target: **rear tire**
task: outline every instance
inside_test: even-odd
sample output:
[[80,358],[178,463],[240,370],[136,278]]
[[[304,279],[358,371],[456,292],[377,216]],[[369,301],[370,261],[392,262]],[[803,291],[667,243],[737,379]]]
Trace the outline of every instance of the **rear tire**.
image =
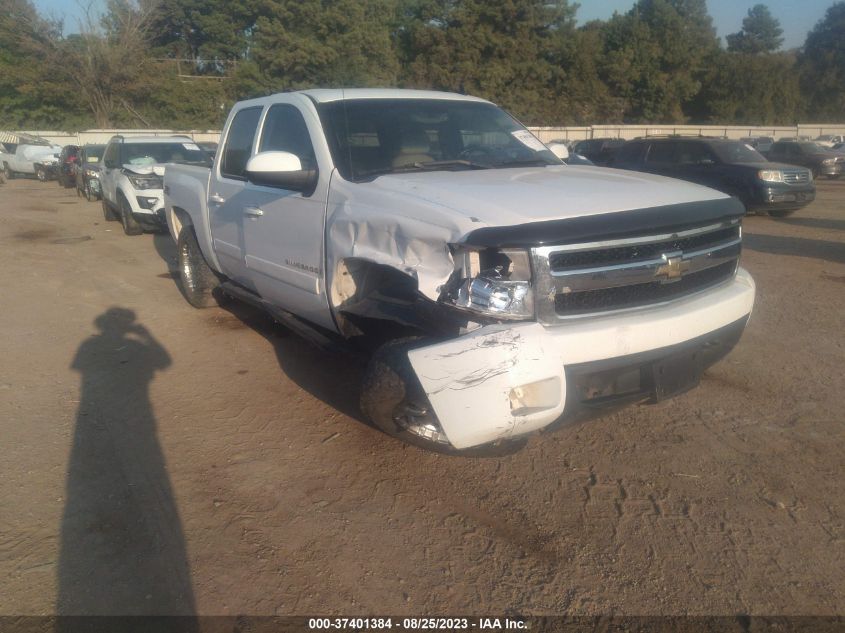
[[198,309],[216,306],[220,304],[222,297],[220,289],[220,278],[209,266],[200,248],[192,226],[186,226],[181,229],[177,242],[177,258],[180,288],[185,298],[189,304]]
[[[423,421],[440,427],[429,401],[410,363],[407,352],[428,343],[425,339],[418,337],[408,337],[387,342],[374,353],[366,369],[361,390],[360,409],[379,430],[406,443],[438,453],[471,457],[497,457],[511,454],[521,449],[527,442],[526,438],[509,439],[468,449],[456,449],[450,443],[427,438],[412,430],[413,425],[406,423],[412,420],[415,424]],[[418,413],[412,419],[409,414]]]
[[15,177],[15,172],[11,170],[8,164],[4,162],[4,173],[7,180],[13,180]]
[[136,236],[143,233],[143,228],[134,217],[132,213],[131,208],[127,200],[123,197],[119,195],[118,199],[120,212],[120,217],[124,232],[128,236]]

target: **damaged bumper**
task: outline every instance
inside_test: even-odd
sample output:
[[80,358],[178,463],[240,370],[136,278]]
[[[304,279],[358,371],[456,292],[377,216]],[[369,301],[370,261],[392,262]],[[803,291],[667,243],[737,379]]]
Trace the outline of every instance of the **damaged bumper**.
[[465,336],[408,352],[410,361],[451,444],[460,449],[518,436],[562,422],[583,417],[592,411],[631,402],[669,398],[698,384],[702,371],[728,353],[740,337],[753,306],[755,287],[750,275],[741,268],[731,282],[701,294],[662,306],[602,317],[572,321],[551,327],[533,323],[487,325]]

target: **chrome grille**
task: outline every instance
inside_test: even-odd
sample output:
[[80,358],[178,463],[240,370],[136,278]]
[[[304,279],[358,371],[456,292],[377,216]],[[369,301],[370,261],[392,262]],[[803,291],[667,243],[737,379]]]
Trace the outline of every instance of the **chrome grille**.
[[782,170],[784,182],[788,184],[802,184],[810,182],[810,173],[808,170],[800,169],[785,169]]
[[673,233],[583,244],[540,247],[532,250],[539,321],[549,324],[558,323],[563,319],[593,314],[644,307],[678,299],[719,284],[734,276],[741,252],[741,227],[738,219],[728,222]]

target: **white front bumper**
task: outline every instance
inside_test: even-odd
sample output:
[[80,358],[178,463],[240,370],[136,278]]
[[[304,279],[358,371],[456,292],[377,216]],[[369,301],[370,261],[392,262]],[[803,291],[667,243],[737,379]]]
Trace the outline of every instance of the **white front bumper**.
[[460,449],[526,433],[546,427],[563,415],[566,398],[565,366],[620,357],[676,345],[700,337],[739,320],[751,313],[755,295],[755,285],[749,273],[741,268],[732,282],[701,294],[662,306],[601,317],[575,319],[550,328],[537,323],[501,324],[485,326],[465,336],[408,352],[410,361],[450,442]]

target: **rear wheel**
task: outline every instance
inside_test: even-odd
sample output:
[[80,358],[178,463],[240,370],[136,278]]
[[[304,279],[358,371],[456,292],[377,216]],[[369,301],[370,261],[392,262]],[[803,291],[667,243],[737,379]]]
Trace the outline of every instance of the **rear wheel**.
[[457,449],[452,446],[442,429],[435,413],[410,363],[407,352],[428,342],[419,336],[392,340],[381,346],[371,358],[364,376],[360,401],[361,410],[375,426],[385,433],[409,444],[439,453],[480,457],[502,456],[516,452],[524,446],[527,440],[522,437],[467,449]]
[[219,305],[222,295],[219,290],[220,280],[217,274],[210,268],[203,255],[192,227],[186,226],[181,229],[177,242],[177,256],[180,287],[187,301],[195,308],[205,308]]
[[12,171],[7,163],[4,163],[4,173],[7,180],[11,180],[15,178],[15,173]]
[[128,201],[123,197],[119,195],[118,202],[119,200],[120,217],[125,235],[134,236],[143,234],[143,229],[137,220],[135,219]]

